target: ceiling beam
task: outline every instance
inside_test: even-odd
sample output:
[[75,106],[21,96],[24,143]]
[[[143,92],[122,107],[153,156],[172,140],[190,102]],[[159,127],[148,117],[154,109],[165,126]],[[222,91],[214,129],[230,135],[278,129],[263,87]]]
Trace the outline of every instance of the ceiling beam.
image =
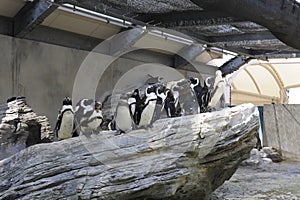
[[56,5],[52,5],[52,4],[46,1],[42,1],[36,0],[32,2],[27,2],[25,6],[18,12],[14,18],[14,36],[23,38],[24,37],[37,26],[42,23],[44,19],[50,15],[57,7]]
[[191,44],[191,45],[184,47],[176,54],[174,56],[174,68],[180,68],[188,64],[192,61],[199,55],[205,51],[205,48],[199,45],[197,45]]
[[4,17],[5,16],[0,16],[0,34],[7,35],[8,35],[12,36],[13,34],[13,22],[12,18]]
[[47,43],[66,47],[76,49],[88,51],[92,51],[96,46],[100,44],[103,40],[96,38],[83,35],[66,31],[49,27],[41,25],[38,25],[34,30],[27,34],[24,38],[27,39],[43,42]]
[[98,53],[102,53],[103,54],[112,56],[117,57],[121,56],[131,51],[137,50],[134,46],[134,44],[146,34],[145,30],[141,28],[132,28],[134,29],[127,30],[119,33],[102,42],[102,43],[95,47],[94,51]]
[[220,67],[219,68],[222,73],[223,76],[225,76],[232,73],[233,72],[237,70],[243,65],[249,61],[249,58],[245,58],[241,56],[236,56],[225,63]]

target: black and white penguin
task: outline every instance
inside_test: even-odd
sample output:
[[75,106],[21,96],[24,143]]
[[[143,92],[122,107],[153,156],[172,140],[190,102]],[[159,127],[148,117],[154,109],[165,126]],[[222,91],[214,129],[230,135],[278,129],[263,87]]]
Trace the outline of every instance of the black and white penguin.
[[176,110],[176,116],[184,116],[189,115],[196,114],[200,113],[200,108],[194,91],[191,89],[190,84],[190,80],[186,79],[184,79],[177,81],[173,81],[169,87],[173,93],[173,95],[177,103]]
[[102,106],[101,102],[93,100],[94,99],[81,99],[76,105],[75,112],[75,116],[76,122],[79,128],[79,134],[81,135],[85,133],[91,133],[95,131],[100,127],[103,120],[102,111]]
[[201,113],[203,112],[207,112],[208,110],[208,104],[210,100],[210,96],[211,92],[209,83],[207,82],[207,78],[205,82],[204,81],[204,86],[202,87],[201,94],[201,99],[202,105],[200,109],[201,109]]
[[190,86],[192,90],[193,90],[195,94],[200,108],[200,112],[203,112],[202,107],[203,109],[202,95],[203,95],[202,91],[203,87],[202,87],[199,79],[198,78],[190,77],[189,78],[190,82]]
[[67,139],[73,137],[74,131],[74,112],[73,110],[71,98],[67,97],[66,96],[63,100],[63,104],[62,108],[59,112],[55,128],[54,130],[56,138],[59,140]]
[[122,95],[124,96],[121,96],[117,106],[116,108],[116,112],[114,116],[115,126],[116,129],[121,131],[122,132],[127,132],[133,129],[133,121],[131,116],[131,112],[128,104],[128,100],[126,95]]
[[150,125],[151,125],[153,118],[154,112],[156,107],[157,97],[155,93],[156,92],[156,88],[153,84],[153,86],[148,86],[145,91],[145,97],[146,97],[141,115],[141,117],[140,121],[138,125],[140,127],[146,127]]
[[128,98],[128,102],[130,114],[135,124],[138,124],[141,116],[142,105],[141,107],[142,102],[139,94],[139,90],[137,89],[135,89],[131,96]]
[[168,117],[175,117],[177,116],[176,111],[176,100],[174,96],[172,91],[168,89],[166,92],[166,96],[164,106],[165,109]]
[[165,108],[165,101],[167,96],[166,93],[167,90],[165,85],[158,85],[156,89],[157,102],[156,103],[156,112],[158,116],[159,117],[155,117],[159,119],[160,118],[166,118],[168,117],[166,112],[164,112]]

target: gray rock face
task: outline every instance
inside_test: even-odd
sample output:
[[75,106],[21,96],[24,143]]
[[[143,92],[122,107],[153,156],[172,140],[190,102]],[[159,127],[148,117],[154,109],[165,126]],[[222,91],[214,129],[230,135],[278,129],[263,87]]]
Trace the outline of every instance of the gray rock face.
[[39,143],[43,141],[51,141],[52,137],[53,137],[50,125],[47,118],[44,116],[39,116],[28,106],[24,100],[16,100],[6,104],[0,105],[0,160],[8,157],[32,145]]
[[250,151],[256,143],[255,134],[259,124],[258,114],[251,103],[211,113],[193,115],[176,118],[161,119],[155,122],[152,128],[135,130],[125,134],[118,134],[114,132],[105,131],[88,136],[82,136],[48,144],[40,144],[32,146],[0,162],[0,199],[118,199],[122,200],[133,199],[205,199],[208,195],[232,176],[241,162],[248,157]]

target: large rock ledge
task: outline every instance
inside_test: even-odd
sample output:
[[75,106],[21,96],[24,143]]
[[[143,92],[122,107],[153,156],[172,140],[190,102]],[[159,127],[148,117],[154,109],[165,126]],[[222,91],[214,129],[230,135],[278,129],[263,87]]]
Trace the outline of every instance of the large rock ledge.
[[105,131],[89,136],[82,136],[52,143],[34,145],[0,162],[0,199],[118,199],[122,200],[131,199],[204,199],[214,190],[232,176],[241,162],[249,156],[249,152],[255,145],[255,133],[258,128],[258,114],[252,104],[246,104],[216,112],[159,120],[149,130],[136,130],[126,134],[118,134],[114,132]]

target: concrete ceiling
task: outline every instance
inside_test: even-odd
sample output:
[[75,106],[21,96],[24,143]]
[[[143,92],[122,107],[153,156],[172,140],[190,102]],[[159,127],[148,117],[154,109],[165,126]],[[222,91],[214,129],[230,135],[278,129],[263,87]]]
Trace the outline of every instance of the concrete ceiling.
[[[100,39],[105,39],[121,30],[119,27],[86,18],[75,14],[66,13],[56,9],[60,6],[67,3],[87,9],[94,12],[108,15],[132,22],[135,25],[139,25],[151,27],[163,27],[171,30],[175,30],[188,35],[199,42],[209,46],[222,48],[249,57],[265,59],[271,58],[300,57],[300,40],[298,36],[299,32],[300,4],[294,0],[247,0],[243,1],[233,0],[226,1],[220,0],[209,1],[203,0],[130,0],[123,1],[117,0],[60,0],[48,1],[36,0],[32,1],[16,0],[0,0],[0,15],[11,18],[15,21],[12,35],[19,37],[24,37],[36,27],[40,25]],[[76,6],[73,11],[76,12]]]
[[105,12],[133,22],[142,25],[163,27],[179,31],[193,37],[200,42],[232,51],[240,54],[257,58],[261,58],[296,57],[300,56],[300,42],[297,35],[300,32],[298,27],[299,21],[300,10],[298,1],[292,0],[244,0],[246,1],[232,0],[228,1],[220,0],[209,1],[203,0],[134,0],[121,1],[113,0],[96,1],[86,0],[56,0],[57,3],[69,3],[99,12]]
[[117,26],[94,19],[86,17],[73,13],[57,9],[46,18],[41,25],[62,30],[68,31],[79,34],[97,38],[100,39],[107,39],[107,38],[120,32],[121,28]]

